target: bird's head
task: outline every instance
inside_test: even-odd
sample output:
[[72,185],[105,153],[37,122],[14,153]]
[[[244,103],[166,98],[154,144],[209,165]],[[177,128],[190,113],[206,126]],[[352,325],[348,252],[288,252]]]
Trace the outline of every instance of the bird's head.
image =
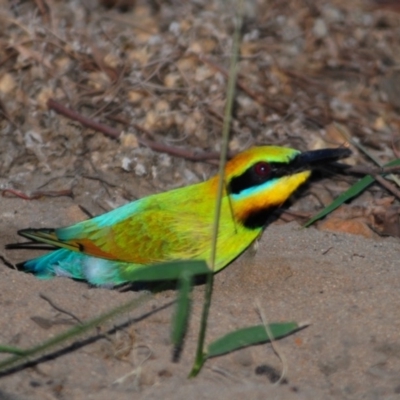
[[225,172],[226,190],[231,200],[232,209],[236,219],[249,228],[258,228],[264,225],[268,215],[273,209],[282,205],[296,189],[308,179],[313,168],[347,157],[351,154],[350,150],[345,148],[327,149],[303,152],[289,148],[269,146],[261,146],[252,148],[237,155],[227,162]]

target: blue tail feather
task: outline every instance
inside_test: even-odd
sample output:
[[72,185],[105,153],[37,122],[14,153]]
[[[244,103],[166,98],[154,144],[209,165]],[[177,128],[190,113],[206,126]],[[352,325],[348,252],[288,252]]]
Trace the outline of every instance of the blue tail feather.
[[56,276],[68,277],[79,280],[85,280],[96,286],[107,287],[112,287],[126,282],[126,280],[122,279],[119,272],[121,268],[132,268],[133,264],[129,263],[92,257],[79,252],[71,251],[67,249],[59,249],[34,259],[23,262],[22,267],[25,271],[33,273],[37,277],[41,279],[49,279]]
[[29,260],[23,263],[23,267],[26,271],[34,274],[41,279],[48,279],[57,276],[65,276],[76,279],[86,279],[82,273],[83,271],[82,257],[86,257],[80,253],[74,252],[67,249],[60,249],[48,253],[44,255],[31,260]]

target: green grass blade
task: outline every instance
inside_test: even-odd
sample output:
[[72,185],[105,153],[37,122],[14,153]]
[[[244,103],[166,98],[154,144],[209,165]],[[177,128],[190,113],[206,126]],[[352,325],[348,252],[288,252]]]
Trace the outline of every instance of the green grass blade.
[[[243,5],[243,0],[239,0],[235,5],[237,8],[236,23],[233,38],[232,52],[230,60],[230,66],[227,90],[227,98],[225,106],[222,134],[222,141],[219,172],[219,180],[217,192],[216,207],[214,216],[213,237],[213,241],[211,251],[211,263],[210,267],[212,271],[214,270],[217,248],[217,242],[221,210],[222,196],[225,185],[225,168],[228,151],[228,145],[234,97],[237,80],[237,75],[239,47],[242,23]],[[191,371],[188,377],[195,377],[200,371],[205,362],[204,351],[204,346],[207,324],[213,289],[213,282],[214,278],[212,273],[208,273],[207,277],[204,300],[202,315],[200,325],[198,341],[194,363]]]
[[[10,346],[0,345],[0,353],[10,353],[14,355],[5,360],[0,362],[0,371],[9,368],[18,363],[26,361],[27,358],[32,358],[44,353],[54,347],[83,334],[103,323],[142,304],[146,300],[151,298],[152,294],[146,294],[137,299],[132,300],[101,315],[80,325],[75,326],[50,339],[28,349],[15,348]],[[150,281],[177,280],[183,276],[187,276],[190,283],[192,277],[196,275],[203,275],[211,272],[205,261],[178,261],[174,262],[161,264],[139,269],[129,274],[133,281]]]
[[[330,204],[304,224],[304,228],[309,226],[318,220],[324,217],[330,213],[344,203],[350,199],[358,195],[374,182],[375,179],[370,175],[366,175],[365,177],[360,180],[351,187],[345,192],[343,193]],[[384,167],[389,167],[396,166],[400,165],[400,159],[396,159],[384,165]]]
[[192,260],[188,261],[177,261],[153,265],[140,268],[124,273],[122,277],[128,281],[136,282],[139,281],[146,282],[168,280],[178,280],[182,277],[184,273],[188,273],[192,276],[199,275],[203,275],[209,273],[210,271],[205,261],[199,260]]
[[[219,356],[239,349],[245,347],[265,342],[271,340],[267,333],[264,325],[258,325],[256,326],[248,327],[231,332],[210,343],[206,357],[209,358]],[[272,323],[268,325],[273,338],[272,339],[278,339],[296,331],[301,327],[295,322],[288,322],[286,323]]]
[[191,299],[192,283],[193,277],[190,273],[185,272],[179,281],[179,288],[177,302],[176,306],[175,313],[172,323],[171,339],[174,347],[174,353],[173,360],[178,361],[180,353],[183,343],[185,335],[187,330],[191,307]]
[[367,175],[352,186],[345,192],[339,196],[331,203],[320,212],[318,213],[308,221],[304,225],[304,227],[308,227],[318,220],[324,217],[333,211],[341,205],[350,199],[357,196],[359,194],[375,181],[371,175]]
[[400,164],[400,158],[396,159],[384,165],[383,167],[390,167],[399,166]]
[[0,353],[8,353],[18,355],[23,355],[25,354],[25,350],[22,350],[24,349],[8,346],[6,346],[0,345]]

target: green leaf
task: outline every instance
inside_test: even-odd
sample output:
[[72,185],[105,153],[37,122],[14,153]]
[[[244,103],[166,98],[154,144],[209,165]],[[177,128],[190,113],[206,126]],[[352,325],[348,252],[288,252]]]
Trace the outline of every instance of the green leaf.
[[178,361],[180,352],[187,329],[191,306],[191,295],[192,283],[193,275],[185,271],[179,281],[179,289],[177,302],[175,314],[173,319],[171,337],[172,342],[174,346],[174,361]]
[[193,276],[206,274],[210,272],[210,270],[204,260],[191,260],[189,261],[177,261],[147,266],[128,271],[121,273],[124,279],[128,281],[140,281],[145,282],[167,280],[179,280],[186,272]]
[[350,199],[357,196],[359,194],[375,181],[371,175],[367,175],[355,184],[349,188],[346,192],[343,193],[338,197],[330,204],[304,224],[304,227],[308,227],[318,220],[324,217],[333,211],[341,205]]
[[[358,195],[374,182],[375,179],[370,175],[366,175],[365,177],[360,180],[351,187],[337,198],[329,205],[316,215],[304,224],[304,228],[309,226],[318,220],[324,217],[330,213],[344,203],[350,199]],[[390,167],[400,165],[400,159],[396,159],[384,165],[384,167]]]
[[[211,343],[208,347],[207,359],[237,350],[241,348],[265,342],[271,340],[267,333],[266,329],[264,325],[258,325],[237,330],[227,334]],[[285,323],[273,323],[268,325],[270,331],[274,339],[278,339],[291,333],[292,333],[301,327],[295,322],[289,322]]]

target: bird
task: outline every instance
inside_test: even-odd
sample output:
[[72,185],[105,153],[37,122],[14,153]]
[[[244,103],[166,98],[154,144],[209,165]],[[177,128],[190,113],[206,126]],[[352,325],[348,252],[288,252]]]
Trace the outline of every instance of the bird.
[[[156,264],[181,260],[204,260],[210,267],[212,254],[213,224],[220,176],[216,175],[206,181],[141,198],[103,214],[70,226],[53,229],[21,229],[18,234],[33,241],[53,245],[56,249],[39,257],[20,263],[18,267],[43,279],[59,276],[85,281],[94,286],[110,288],[127,283],[132,283],[133,272],[140,268],[149,268]],[[331,164],[350,155],[351,151],[345,147],[330,148],[301,152],[292,148],[273,146],[257,146],[241,152],[225,163],[223,189],[214,265],[214,272],[220,271],[235,259],[261,235],[273,211],[283,205],[293,192],[308,180],[313,169]]]

